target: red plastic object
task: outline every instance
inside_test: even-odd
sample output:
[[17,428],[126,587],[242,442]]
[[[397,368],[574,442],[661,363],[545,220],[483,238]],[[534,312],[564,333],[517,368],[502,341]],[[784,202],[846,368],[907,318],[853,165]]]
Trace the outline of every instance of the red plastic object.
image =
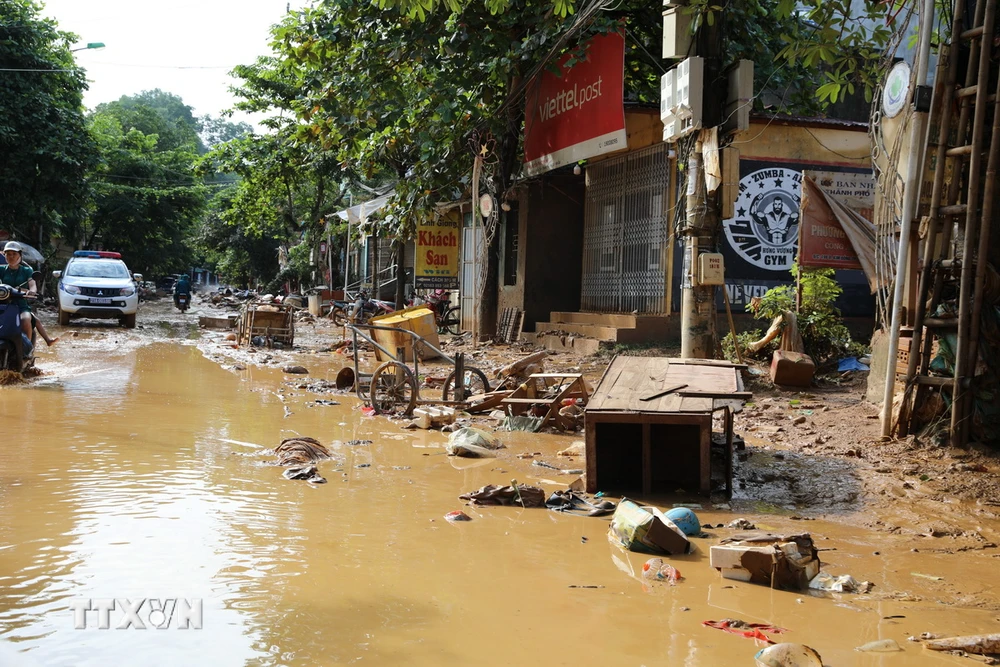
[[374,416],[376,413],[374,407],[366,406],[367,407],[362,407],[361,412],[366,416]]
[[764,634],[761,630],[777,634],[781,634],[787,630],[767,624],[738,622],[738,625],[733,625],[735,619],[724,619],[720,621],[707,620],[702,622],[703,625],[767,643],[772,644],[776,643]]

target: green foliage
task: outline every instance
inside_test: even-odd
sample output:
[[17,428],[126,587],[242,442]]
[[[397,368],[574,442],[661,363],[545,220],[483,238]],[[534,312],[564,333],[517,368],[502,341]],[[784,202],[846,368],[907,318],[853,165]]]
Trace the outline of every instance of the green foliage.
[[[891,35],[889,14],[896,11],[903,1],[887,2],[870,0],[689,0],[684,10],[692,15],[692,29],[696,32],[703,26],[720,27],[724,43],[722,50],[727,65],[743,58],[755,61],[755,108],[776,107],[783,112],[818,113],[829,104],[841,101],[860,87],[869,102],[879,77],[878,63]],[[438,14],[474,14],[482,12],[494,17],[523,11],[524,4],[511,0],[486,0],[482,3],[453,0],[377,0],[378,7],[395,9],[411,19],[429,23]],[[580,8],[585,14],[593,7],[593,3],[578,3],[574,0],[553,0],[540,6],[554,19],[567,20]],[[660,21],[652,21],[647,26],[657,26]],[[631,24],[630,29],[636,30],[639,24]]]
[[93,196],[89,218],[82,231],[81,245],[91,247],[100,244],[123,253],[131,268],[151,276],[183,269],[191,265],[193,254],[189,239],[204,210],[208,192],[193,170],[198,143],[193,127],[182,129],[155,109],[142,104],[115,102],[99,106],[89,117],[90,131],[100,151],[100,162],[90,174]]
[[41,17],[39,5],[32,0],[3,0],[0,7],[0,76],[0,227],[44,249],[46,244],[38,241],[54,234],[74,239],[85,215],[89,194],[85,175],[96,160],[96,149],[87,132],[82,108],[82,94],[86,87],[85,73],[78,69],[69,48],[76,36],[59,31],[54,20]]
[[[801,269],[796,264],[791,269],[792,275],[800,280],[802,292],[801,304],[798,312],[797,321],[805,350],[819,364],[857,350],[834,302],[842,294],[842,289],[835,279],[835,271],[831,269]],[[761,299],[754,315],[758,319],[771,320],[786,311],[795,311],[795,285],[784,285],[770,289]],[[747,310],[753,312],[753,305],[748,305]]]
[[[766,345],[756,352],[750,350],[749,345],[763,337],[764,333],[759,329],[752,330],[738,333],[736,338],[743,360],[750,359],[768,360],[778,346],[777,340],[771,342]],[[721,346],[724,357],[734,362],[738,360],[733,343],[732,333],[728,332],[721,341]]]

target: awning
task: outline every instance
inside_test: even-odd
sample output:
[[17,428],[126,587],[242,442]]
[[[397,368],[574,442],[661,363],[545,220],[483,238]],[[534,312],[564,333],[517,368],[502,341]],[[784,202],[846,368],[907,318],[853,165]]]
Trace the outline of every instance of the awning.
[[391,192],[387,194],[335,213],[342,219],[351,223],[356,224],[365,220],[371,214],[385,207],[391,197],[395,193]]

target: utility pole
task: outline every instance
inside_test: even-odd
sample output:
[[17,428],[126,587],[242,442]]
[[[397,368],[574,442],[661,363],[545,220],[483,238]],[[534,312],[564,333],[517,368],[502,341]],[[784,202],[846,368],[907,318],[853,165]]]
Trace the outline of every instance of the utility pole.
[[687,178],[686,219],[683,231],[684,249],[681,304],[681,358],[712,358],[714,354],[716,332],[715,321],[715,286],[698,285],[698,256],[701,247],[711,249],[714,239],[707,226],[713,217],[708,214],[708,202],[703,167],[702,144],[700,140],[695,142],[688,159]]
[[[681,358],[707,358],[715,357],[716,339],[716,318],[715,285],[699,285],[699,254],[706,252],[716,252],[720,222],[715,198],[709,196],[706,185],[702,141],[697,139],[688,157],[687,172],[686,219],[683,231],[684,251],[681,303]],[[722,20],[717,20],[711,25],[705,24],[699,29],[695,51],[704,58],[704,71],[701,81],[702,127],[721,125],[727,87],[722,72]],[[718,12],[721,18],[727,2],[722,1],[723,9]]]

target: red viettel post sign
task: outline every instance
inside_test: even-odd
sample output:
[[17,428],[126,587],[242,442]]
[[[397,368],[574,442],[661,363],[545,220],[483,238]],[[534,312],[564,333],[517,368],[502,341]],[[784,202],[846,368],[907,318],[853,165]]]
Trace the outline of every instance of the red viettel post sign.
[[624,39],[620,32],[596,36],[590,40],[585,58],[567,69],[564,65],[571,55],[565,55],[559,62],[561,78],[546,69],[529,84],[526,102],[524,151],[526,175],[531,176],[568,164],[625,148],[627,143],[623,102]]

